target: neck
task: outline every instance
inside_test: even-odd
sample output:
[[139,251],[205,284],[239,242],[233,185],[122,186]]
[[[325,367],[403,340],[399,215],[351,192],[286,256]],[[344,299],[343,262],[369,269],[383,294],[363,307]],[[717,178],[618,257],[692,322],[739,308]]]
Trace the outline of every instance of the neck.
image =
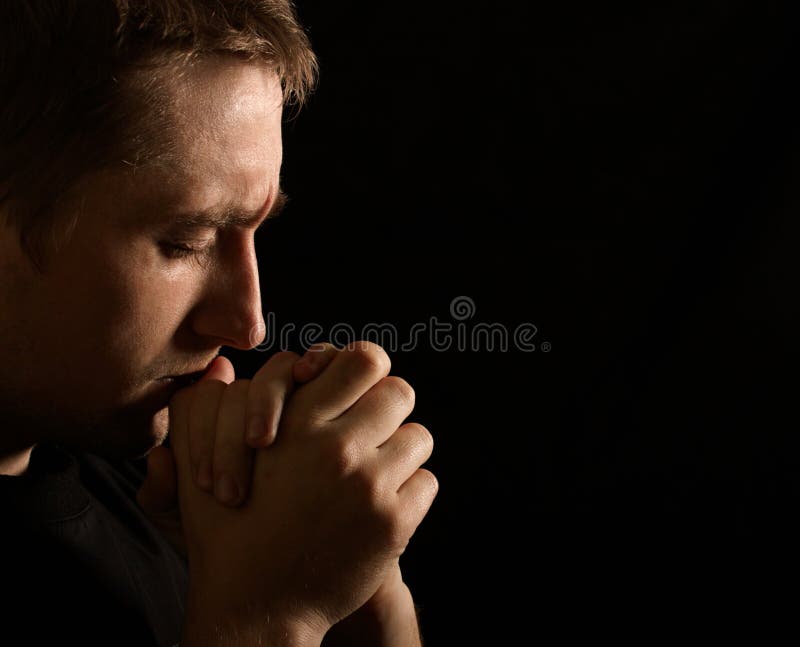
[[0,475],[20,476],[26,471],[29,465],[31,454],[33,447],[0,455]]

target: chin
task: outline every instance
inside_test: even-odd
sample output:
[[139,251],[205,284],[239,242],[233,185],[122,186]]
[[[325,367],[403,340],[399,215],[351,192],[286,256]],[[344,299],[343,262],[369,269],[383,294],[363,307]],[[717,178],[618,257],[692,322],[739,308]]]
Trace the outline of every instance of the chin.
[[135,459],[143,458],[154,448],[162,444],[167,436],[169,415],[167,407],[147,416],[133,415],[129,410],[124,416],[120,416],[115,423],[108,423],[97,428],[86,439],[88,443],[82,443],[80,449],[114,460]]

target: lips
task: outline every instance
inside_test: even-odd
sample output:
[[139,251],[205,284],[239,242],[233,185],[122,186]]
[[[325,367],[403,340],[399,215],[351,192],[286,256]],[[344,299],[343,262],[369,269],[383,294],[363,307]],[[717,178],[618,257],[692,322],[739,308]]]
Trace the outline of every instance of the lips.
[[197,382],[204,373],[206,371],[197,371],[199,372],[190,373],[176,376],[172,376],[162,379],[168,380],[182,387],[190,386]]
[[192,372],[159,378],[160,381],[170,381],[183,386],[188,386],[197,382],[205,373],[211,365],[216,357],[210,360],[205,366],[196,371]]

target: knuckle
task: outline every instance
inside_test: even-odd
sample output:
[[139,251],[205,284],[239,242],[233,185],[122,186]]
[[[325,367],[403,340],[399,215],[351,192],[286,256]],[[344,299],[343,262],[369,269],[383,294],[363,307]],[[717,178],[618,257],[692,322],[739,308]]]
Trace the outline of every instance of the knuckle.
[[428,512],[428,510],[439,492],[439,479],[437,479],[433,472],[422,467],[420,467],[414,476],[419,482],[417,490],[416,505],[419,515],[416,523],[419,523]]
[[395,376],[387,376],[380,381],[381,387],[392,399],[409,408],[413,408],[415,401],[415,391],[407,381],[402,378]]
[[434,442],[433,436],[426,427],[418,423],[408,423],[404,426],[408,435],[408,439],[405,443],[409,451],[418,450],[428,456],[432,453]]
[[341,476],[348,476],[357,473],[357,466],[360,464],[361,452],[357,445],[342,438],[336,438],[331,444],[327,458],[330,463],[337,474]]
[[370,374],[387,374],[391,369],[391,361],[385,350],[381,347],[371,342],[361,341],[349,345],[343,350],[348,353],[350,361],[354,362],[361,370]]
[[432,451],[434,444],[434,440],[433,436],[428,429],[424,426],[418,423],[411,423],[419,437],[420,443],[426,447],[430,451]]
[[277,364],[292,363],[300,359],[300,355],[292,351],[287,350],[283,351],[280,351],[276,353],[268,360],[267,364]]
[[431,500],[435,497],[438,492],[439,486],[438,478],[429,470],[424,468],[419,468],[417,472],[417,477],[423,480],[425,484],[425,491],[427,495],[426,499]]

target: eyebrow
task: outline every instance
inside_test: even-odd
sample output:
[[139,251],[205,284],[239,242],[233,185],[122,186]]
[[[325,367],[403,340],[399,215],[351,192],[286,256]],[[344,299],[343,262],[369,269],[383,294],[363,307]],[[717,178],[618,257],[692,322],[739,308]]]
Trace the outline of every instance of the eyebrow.
[[[260,212],[247,212],[232,207],[221,211],[214,209],[196,212],[189,212],[176,215],[170,221],[171,226],[190,228],[194,227],[213,228],[252,227],[260,218]],[[258,228],[262,226],[269,220],[278,216],[285,207],[289,200],[288,195],[280,188],[272,205]]]

